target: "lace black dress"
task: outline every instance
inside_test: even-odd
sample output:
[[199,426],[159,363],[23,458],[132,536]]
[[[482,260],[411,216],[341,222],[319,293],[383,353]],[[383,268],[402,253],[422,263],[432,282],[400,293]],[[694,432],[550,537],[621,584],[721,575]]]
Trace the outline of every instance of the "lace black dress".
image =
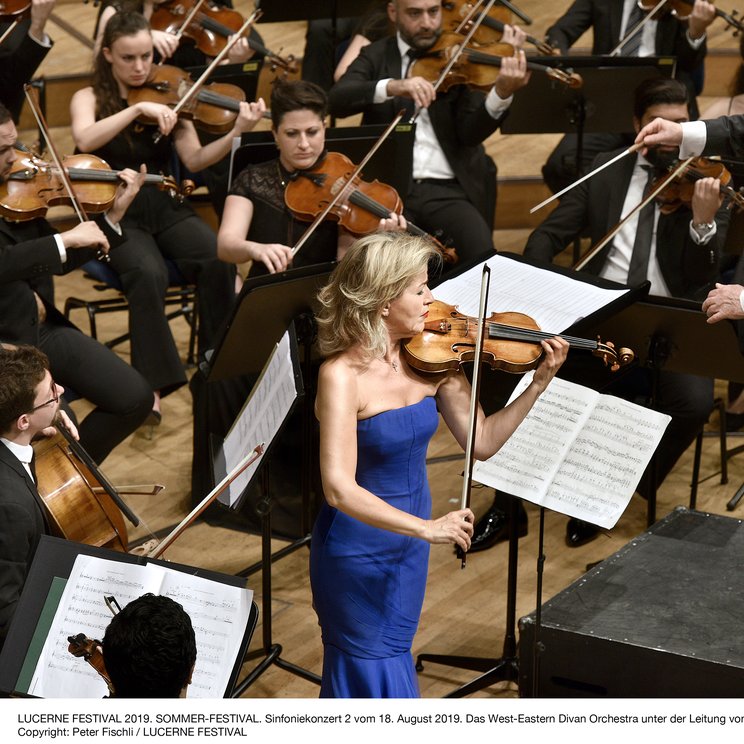
[[[278,159],[247,166],[234,180],[229,194],[244,197],[252,202],[254,212],[246,239],[261,243],[280,243],[291,247],[296,244],[311,223],[295,219],[285,204],[283,192],[293,175],[285,170]],[[337,252],[338,228],[336,222],[325,220],[295,256],[292,264],[294,268],[335,260]],[[254,260],[249,276],[264,275],[267,271],[263,263]]]

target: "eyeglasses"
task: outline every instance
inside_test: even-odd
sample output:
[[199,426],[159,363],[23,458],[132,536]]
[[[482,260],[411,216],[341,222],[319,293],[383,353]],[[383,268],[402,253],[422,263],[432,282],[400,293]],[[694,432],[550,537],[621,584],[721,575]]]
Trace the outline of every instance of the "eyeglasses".
[[30,413],[32,413],[51,404],[58,404],[60,397],[57,388],[56,383],[52,379],[51,386],[51,391],[53,391],[53,395],[50,399],[43,403],[36,406],[31,409]]

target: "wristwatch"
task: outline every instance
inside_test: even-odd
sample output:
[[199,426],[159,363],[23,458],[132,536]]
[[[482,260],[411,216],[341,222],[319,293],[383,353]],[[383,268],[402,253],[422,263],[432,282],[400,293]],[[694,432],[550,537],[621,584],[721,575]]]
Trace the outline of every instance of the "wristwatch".
[[702,238],[712,231],[715,226],[715,222],[708,222],[696,223],[692,222],[692,227],[698,236]]

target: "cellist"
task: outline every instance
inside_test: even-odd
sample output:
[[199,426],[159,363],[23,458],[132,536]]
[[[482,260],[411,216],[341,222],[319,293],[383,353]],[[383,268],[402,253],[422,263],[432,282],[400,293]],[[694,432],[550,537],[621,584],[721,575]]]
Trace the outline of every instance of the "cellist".
[[38,434],[52,434],[58,414],[64,417],[64,423],[74,432],[74,427],[59,406],[64,388],[55,382],[49,370],[49,361],[44,353],[32,346],[7,346],[0,344],[0,572],[3,578],[0,582],[0,650],[4,643],[8,629],[41,535],[50,533],[42,501],[37,489],[31,442]]

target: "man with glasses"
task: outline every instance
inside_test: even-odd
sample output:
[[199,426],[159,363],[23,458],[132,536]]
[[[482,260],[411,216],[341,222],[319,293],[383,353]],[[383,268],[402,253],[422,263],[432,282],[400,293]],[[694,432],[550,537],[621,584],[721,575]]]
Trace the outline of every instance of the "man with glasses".
[[37,490],[31,442],[38,434],[54,434],[53,426],[60,416],[67,427],[71,426],[69,420],[59,408],[60,396],[65,390],[54,382],[49,371],[49,361],[42,352],[31,346],[0,346],[0,649],[3,644],[13,614],[41,535],[49,532],[43,504]]
[[[64,318],[54,305],[53,275],[67,273],[94,257],[99,249],[105,252],[125,240],[117,224],[138,191],[144,176],[131,170],[121,172],[122,184],[107,215],[95,221],[85,221],[58,235],[45,219],[38,219],[16,222],[0,218],[0,342],[15,344],[30,344],[42,350],[50,360],[50,368],[56,380],[93,404],[94,408],[80,424],[80,442],[96,463],[101,463],[111,450],[142,424],[152,407],[153,395],[149,385],[142,376],[107,347],[82,333]],[[7,109],[0,102],[0,185],[7,181],[17,159],[16,129]]]

